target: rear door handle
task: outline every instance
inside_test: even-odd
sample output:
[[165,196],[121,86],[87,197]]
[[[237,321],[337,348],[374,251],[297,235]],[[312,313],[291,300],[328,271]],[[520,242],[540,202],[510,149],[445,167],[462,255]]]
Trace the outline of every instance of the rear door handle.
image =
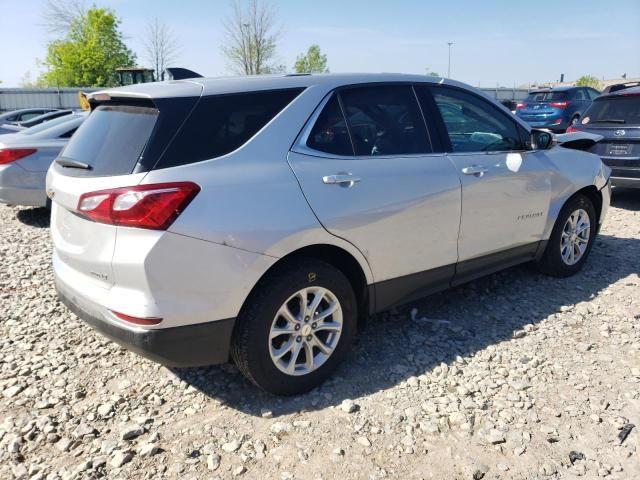
[[345,174],[339,174],[324,176],[322,179],[323,183],[333,185],[348,186],[348,187],[352,186],[356,183],[360,182],[360,178],[356,177],[349,173]]
[[481,166],[475,165],[471,165],[473,166],[469,166],[462,168],[462,173],[466,175],[473,175],[479,177],[483,176],[488,170],[488,168]]

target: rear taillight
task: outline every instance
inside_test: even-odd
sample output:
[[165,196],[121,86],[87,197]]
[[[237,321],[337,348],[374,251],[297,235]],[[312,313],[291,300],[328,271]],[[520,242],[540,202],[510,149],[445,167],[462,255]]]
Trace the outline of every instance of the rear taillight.
[[578,129],[571,125],[566,129],[566,132],[564,133],[571,133],[580,131]]
[[525,108],[527,107],[527,103],[523,102],[521,103],[517,103],[516,108],[516,110],[520,110]]
[[563,109],[567,108],[570,103],[569,101],[560,101],[556,102],[549,102],[549,106],[554,108]]
[[38,151],[37,149],[27,148],[21,149],[0,149],[0,165],[7,164],[16,161],[33,154]]
[[199,186],[191,182],[176,182],[125,187],[86,193],[81,196],[78,203],[77,213],[97,222],[116,225],[158,230],[164,230],[168,228],[197,194],[200,190]]
[[125,322],[137,325],[155,325],[159,324],[162,320],[162,318],[152,317],[143,318],[141,317],[135,317],[114,311],[111,311],[111,313],[121,320],[125,321]]

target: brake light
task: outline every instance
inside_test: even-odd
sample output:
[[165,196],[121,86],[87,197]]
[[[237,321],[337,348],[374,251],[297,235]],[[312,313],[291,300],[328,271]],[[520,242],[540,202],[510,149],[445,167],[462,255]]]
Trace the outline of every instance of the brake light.
[[199,186],[191,182],[177,182],[156,184],[132,186],[86,193],[80,197],[77,208],[77,213],[97,222],[115,225],[158,230],[166,230],[190,203],[200,190]]
[[147,318],[135,317],[120,313],[115,311],[111,311],[116,317],[126,322],[131,323],[137,325],[155,325],[159,324],[162,320],[162,318],[153,317]]
[[21,149],[0,149],[0,165],[7,164],[18,160],[33,154],[33,153],[37,152],[37,149],[29,148],[25,148]]
[[566,133],[572,133],[580,131],[572,125],[570,125],[566,130],[565,134]]
[[516,108],[516,110],[520,110],[525,108],[527,107],[527,103],[523,102],[521,103],[517,103]]
[[567,108],[570,103],[569,101],[559,101],[557,102],[549,102],[549,106],[553,107],[554,108],[564,109]]

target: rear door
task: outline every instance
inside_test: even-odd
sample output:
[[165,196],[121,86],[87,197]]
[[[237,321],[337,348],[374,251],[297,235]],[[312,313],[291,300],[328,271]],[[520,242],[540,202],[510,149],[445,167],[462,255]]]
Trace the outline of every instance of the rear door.
[[[369,260],[376,282],[382,282],[428,271],[417,283],[449,283],[457,257],[457,242],[460,214],[460,180],[451,162],[430,139],[412,85],[387,84],[343,89],[330,95],[318,108],[289,157],[289,162],[299,181],[306,197],[319,220],[328,231],[354,244]],[[382,308],[397,299],[382,293],[378,295],[378,307]],[[405,284],[401,289],[405,292],[413,287]]]
[[497,263],[508,262],[510,256],[530,255],[535,252],[536,242],[541,241],[550,202],[552,169],[544,151],[525,151],[525,144],[528,133],[504,112],[487,100],[468,91],[453,87],[439,85],[423,89],[420,96],[427,109],[429,103],[441,113],[443,136],[449,156],[461,177],[462,185],[462,210],[458,250],[460,263],[457,270],[457,279],[463,281],[480,274],[484,268],[489,268],[492,260]]

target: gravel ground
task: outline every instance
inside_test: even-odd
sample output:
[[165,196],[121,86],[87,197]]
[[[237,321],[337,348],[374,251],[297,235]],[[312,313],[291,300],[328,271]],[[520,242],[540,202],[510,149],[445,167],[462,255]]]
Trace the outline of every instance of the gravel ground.
[[523,265],[370,319],[368,328],[358,336],[352,355],[332,379],[317,390],[296,398],[274,398],[251,387],[230,364],[213,368],[169,370],[126,351],[92,331],[57,302],[53,286],[46,210],[0,207],[0,478],[120,478],[379,479],[490,479],[585,478],[640,479],[640,192],[620,191],[614,195],[614,206],[584,270],[574,278],[560,280],[544,277]]

